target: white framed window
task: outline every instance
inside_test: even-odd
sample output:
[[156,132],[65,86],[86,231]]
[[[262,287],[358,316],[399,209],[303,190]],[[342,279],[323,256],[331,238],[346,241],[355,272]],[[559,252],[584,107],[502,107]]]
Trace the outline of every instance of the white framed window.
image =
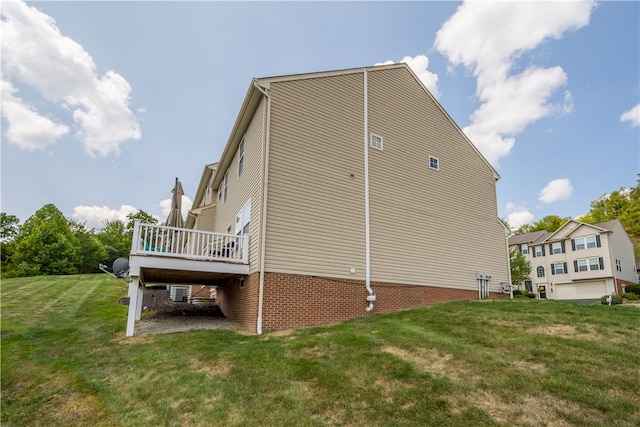
[[572,240],[572,246],[573,250],[581,250],[594,248],[601,247],[600,240],[600,236],[596,235],[589,235],[591,236],[578,237]]
[[225,172],[223,180],[218,189],[218,202],[223,202],[223,203],[227,200],[228,188],[228,168],[226,172]]
[[375,134],[371,133],[370,138],[370,145],[371,147],[382,151],[383,149],[383,137]]
[[603,257],[592,257],[590,258],[584,258],[578,259],[574,261],[574,268],[575,272],[583,272],[590,271],[603,270],[604,268]]
[[556,262],[551,265],[552,273],[554,275],[563,274],[567,274],[566,263],[562,262]]
[[242,175],[244,167],[245,144],[245,137],[243,136],[239,144],[238,149],[238,178]]
[[439,159],[435,157],[431,156],[429,156],[429,166],[430,168],[435,170],[439,170]]
[[248,235],[250,230],[251,203],[250,198],[236,216],[235,235]]
[[540,257],[545,255],[544,246],[542,245],[536,245],[538,246],[534,246],[533,253],[534,257]]
[[615,259],[616,271],[621,272],[622,272],[622,269],[621,260],[617,258]]
[[562,243],[564,242],[555,242],[550,244],[551,253],[553,254],[557,254],[564,253],[564,246]]
[[538,278],[542,278],[545,277],[545,270],[543,266],[538,266],[536,270],[536,273]]
[[525,255],[529,253],[529,249],[527,244],[521,244],[520,246],[520,250],[523,255]]

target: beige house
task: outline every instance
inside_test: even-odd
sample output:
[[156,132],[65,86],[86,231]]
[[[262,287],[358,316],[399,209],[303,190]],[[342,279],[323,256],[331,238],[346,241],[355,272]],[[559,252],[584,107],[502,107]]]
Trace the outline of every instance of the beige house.
[[537,294],[538,298],[563,300],[580,299],[595,299],[614,293],[623,293],[625,286],[636,284],[638,277],[636,270],[633,245],[621,223],[617,220],[594,224],[586,224],[572,219],[553,233],[542,231],[510,236],[509,241],[510,248],[516,248],[525,256],[531,267],[531,280],[525,283],[526,289]]
[[[252,81],[219,162],[205,167],[185,229],[168,231],[178,245],[163,252],[146,243],[145,232],[160,242],[168,239],[161,229],[140,225],[131,256],[131,293],[146,281],[194,281],[218,284],[217,301],[225,315],[254,332],[334,322],[369,314],[412,308],[443,301],[484,298],[503,293],[503,284],[509,282],[506,230],[498,219],[495,184],[499,176],[405,63],[373,67],[256,79]],[[134,319],[140,316],[132,303],[128,333],[133,334]]]

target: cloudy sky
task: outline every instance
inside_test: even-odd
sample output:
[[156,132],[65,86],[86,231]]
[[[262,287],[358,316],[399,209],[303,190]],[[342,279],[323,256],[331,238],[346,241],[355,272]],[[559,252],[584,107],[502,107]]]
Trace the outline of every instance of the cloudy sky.
[[2,73],[1,210],[25,220],[46,203],[53,203],[65,214],[95,227],[141,209],[165,220],[175,177],[179,177],[185,190],[184,209],[189,207],[205,164],[218,161],[252,78],[359,67],[406,61],[503,178],[497,184],[499,215],[516,227],[551,214],[574,217],[587,213],[591,201],[613,190],[635,185],[640,167],[640,2],[312,2],[2,2]]

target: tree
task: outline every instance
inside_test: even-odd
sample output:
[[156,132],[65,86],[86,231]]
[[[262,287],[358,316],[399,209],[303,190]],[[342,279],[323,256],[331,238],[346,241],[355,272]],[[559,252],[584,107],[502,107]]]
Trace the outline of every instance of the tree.
[[13,240],[17,236],[19,227],[19,219],[14,215],[9,215],[4,212],[0,213],[0,241],[4,242]]
[[513,285],[519,288],[523,285],[525,281],[530,280],[531,268],[523,254],[516,248],[512,248],[510,251],[510,261],[511,281]]
[[14,240],[18,233],[19,227],[19,220],[16,216],[7,214],[3,212],[0,215],[0,261],[1,265],[6,267],[13,254],[15,245]]
[[126,257],[129,255],[131,244],[131,237],[126,229],[125,223],[120,220],[115,220],[113,221],[107,221],[101,231],[97,236],[104,246],[105,250],[104,264],[111,266],[116,259],[120,257]]
[[549,215],[537,221],[532,224],[525,224],[523,225],[515,231],[515,234],[522,234],[539,231],[543,231],[554,232],[572,218],[566,217],[562,218],[557,215]]
[[77,272],[78,257],[77,246],[69,222],[53,204],[47,204],[39,210],[21,226],[15,240],[14,252],[7,267],[10,275],[21,276],[28,276],[45,274],[73,274]]
[[92,230],[87,229],[85,223],[81,223],[73,220],[69,221],[74,238],[74,243],[78,254],[76,268],[78,273],[94,273],[99,271],[99,265],[104,261],[106,254],[105,247]]
[[135,221],[138,220],[143,223],[154,224],[158,224],[158,219],[152,215],[142,210],[140,210],[134,214],[127,214],[128,221],[126,227],[127,232],[131,235],[133,234],[133,229]]

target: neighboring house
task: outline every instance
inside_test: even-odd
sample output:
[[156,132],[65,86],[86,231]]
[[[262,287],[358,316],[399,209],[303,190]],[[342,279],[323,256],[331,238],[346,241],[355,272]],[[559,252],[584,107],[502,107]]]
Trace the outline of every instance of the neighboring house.
[[[495,184],[499,176],[405,63],[374,67],[256,79],[252,81],[219,162],[205,167],[187,223],[188,230],[169,230],[137,224],[131,259],[131,307],[127,335],[133,334],[134,320],[140,317],[134,299],[140,282],[217,284],[217,302],[226,316],[253,332],[335,322],[374,313],[390,312],[446,301],[483,298],[503,293],[503,285],[509,281],[506,229],[498,218]],[[156,249],[171,238],[171,248]]]
[[570,220],[553,233],[543,231],[509,236],[509,248],[516,248],[524,255],[531,267],[531,280],[526,282],[525,286],[528,291],[536,293],[539,299],[571,300],[576,299],[594,299],[613,293],[622,294],[625,286],[636,284],[638,278],[634,256],[633,245],[621,223],[617,220],[594,224],[587,224],[574,220]]

